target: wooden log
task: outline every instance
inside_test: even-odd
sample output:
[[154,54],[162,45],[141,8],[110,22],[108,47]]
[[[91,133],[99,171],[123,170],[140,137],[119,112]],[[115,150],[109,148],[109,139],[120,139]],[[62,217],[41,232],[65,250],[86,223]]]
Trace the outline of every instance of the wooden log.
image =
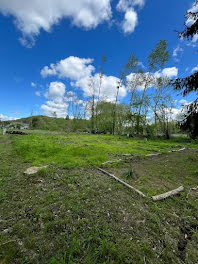
[[106,171],[100,168],[98,168],[98,170],[109,176],[113,178],[117,181],[129,188],[138,193],[140,196],[145,197],[146,197],[142,192],[130,185],[126,183],[114,175],[109,173],[109,172]]
[[122,159],[118,159],[120,160],[109,161],[103,162],[102,165],[110,164],[117,163],[123,161]]
[[196,191],[198,190],[198,185],[197,187],[191,188],[191,190]]
[[185,187],[181,186],[178,188],[173,190],[159,195],[153,196],[152,195],[152,200],[155,201],[157,201],[165,199],[169,197],[177,194],[183,191],[185,189],[183,188]]
[[185,146],[184,148],[179,149],[178,152],[186,150]]
[[157,156],[161,155],[161,153],[154,153],[152,154],[147,154],[146,157],[150,157]]

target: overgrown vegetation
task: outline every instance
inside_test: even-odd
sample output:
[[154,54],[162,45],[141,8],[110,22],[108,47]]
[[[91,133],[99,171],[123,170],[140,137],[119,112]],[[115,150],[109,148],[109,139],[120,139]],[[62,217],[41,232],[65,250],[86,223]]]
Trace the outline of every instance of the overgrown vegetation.
[[[198,185],[197,170],[198,157],[195,150],[177,153],[164,154],[154,158],[132,157],[128,160],[122,156],[123,153],[142,154],[178,149],[182,146],[197,147],[196,143],[188,144],[187,139],[177,138],[169,141],[159,140],[146,141],[138,139],[106,135],[69,135],[47,132],[35,132],[27,136],[0,136],[0,209],[1,218],[0,251],[0,263],[48,263],[52,264],[67,263],[82,263],[86,264],[111,263],[151,263],[181,263],[196,264],[198,257],[198,238],[197,231],[198,221],[197,192],[189,190]],[[145,192],[148,196],[162,191],[166,191],[182,183],[185,187],[185,191],[180,195],[161,202],[154,203],[149,199],[144,199],[98,171],[91,165],[97,165],[106,160],[121,157],[126,161],[113,165],[105,165],[107,170],[114,173],[129,183]],[[36,164],[48,164],[49,168],[40,170],[37,174],[28,177],[22,173],[31,165]],[[132,167],[136,177],[126,177],[123,172],[130,172]]]

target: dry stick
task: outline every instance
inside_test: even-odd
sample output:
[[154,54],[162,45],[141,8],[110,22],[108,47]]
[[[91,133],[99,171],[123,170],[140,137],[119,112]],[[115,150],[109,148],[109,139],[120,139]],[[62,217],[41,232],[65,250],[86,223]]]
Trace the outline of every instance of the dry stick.
[[109,176],[113,178],[127,187],[133,190],[139,194],[140,196],[145,197],[146,197],[143,193],[130,185],[126,183],[120,179],[115,176],[116,175],[111,174],[108,172],[100,168],[98,168],[98,170]]
[[[103,162],[102,165],[108,164],[109,162],[109,164],[123,161],[122,159],[118,159],[120,160],[109,161]],[[152,154],[148,154],[144,156],[149,157],[158,156],[163,154],[165,153],[154,153]],[[183,151],[187,149],[185,148],[181,148],[183,149],[175,150],[168,151],[168,153],[177,152]],[[126,157],[131,156],[136,157],[136,155],[126,154],[121,155]]]
[[196,191],[198,190],[198,185],[197,187],[191,188],[191,190]]
[[183,191],[185,189],[183,188],[185,187],[181,186],[178,188],[173,190],[159,195],[153,196],[152,195],[152,200],[155,201],[157,201],[162,200],[166,198],[177,194]]
[[184,148],[178,150],[178,152],[186,150],[185,146]]

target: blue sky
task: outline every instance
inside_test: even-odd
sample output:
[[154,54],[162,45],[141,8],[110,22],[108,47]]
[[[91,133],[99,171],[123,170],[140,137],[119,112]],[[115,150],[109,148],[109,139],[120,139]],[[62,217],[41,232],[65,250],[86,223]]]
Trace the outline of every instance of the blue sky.
[[[104,86],[102,91],[109,101],[113,100],[115,84],[122,66],[127,62],[129,55],[133,52],[145,66],[146,58],[157,43],[162,39],[167,40],[172,59],[164,66],[172,69],[172,77],[189,75],[193,68],[198,67],[196,51],[197,42],[179,40],[175,30],[181,31],[185,22],[184,15],[186,11],[192,7],[193,1],[189,0],[174,1],[170,0],[163,1],[155,0],[105,0],[101,1],[95,0],[76,0],[72,1],[66,0],[45,0],[41,1],[33,0],[29,3],[25,0],[0,0],[0,33],[1,37],[0,48],[1,59],[0,64],[0,117],[3,119],[24,117],[33,114],[49,114],[56,108],[59,116],[65,116],[68,111],[68,99],[73,96],[79,102],[89,99],[88,82],[88,75],[97,75],[101,62],[101,57],[104,53],[107,58],[104,68]],[[175,108],[181,108],[180,100],[184,99],[189,102],[194,99],[193,94],[186,98],[174,95],[177,101]],[[127,101],[127,90],[123,88],[120,97],[120,101]],[[71,91],[76,95],[67,92]]]

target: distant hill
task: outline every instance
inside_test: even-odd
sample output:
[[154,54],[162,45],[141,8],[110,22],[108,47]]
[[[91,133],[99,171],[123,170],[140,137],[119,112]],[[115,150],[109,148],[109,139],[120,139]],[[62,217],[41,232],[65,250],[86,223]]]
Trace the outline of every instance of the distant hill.
[[62,118],[51,117],[40,115],[38,116],[33,116],[25,118],[22,118],[15,121],[10,121],[13,123],[23,123],[28,124],[30,125],[30,129],[48,130],[55,131],[75,131],[88,131],[89,129],[89,121],[84,119],[77,119],[69,120]]

